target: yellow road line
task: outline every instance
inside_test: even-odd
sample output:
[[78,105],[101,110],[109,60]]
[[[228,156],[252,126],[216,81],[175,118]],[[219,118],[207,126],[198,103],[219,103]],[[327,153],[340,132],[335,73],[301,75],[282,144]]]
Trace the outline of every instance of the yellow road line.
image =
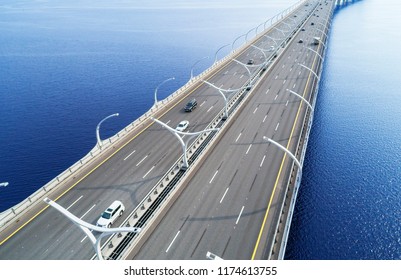
[[[112,154],[100,163],[90,171],[74,184],[55,199],[54,200],[55,202],[78,184],[92,173],[112,157],[118,152],[130,143],[152,125],[154,122],[153,120],[149,125],[144,128],[130,140],[119,148]],[[43,208],[26,222],[18,228],[12,233],[0,242],[0,246],[13,236],[33,220],[45,210],[50,206],[48,205]],[[171,107],[163,113],[160,117],[161,118],[176,106],[183,100],[186,98],[199,88],[204,83],[200,83],[200,84],[187,94],[185,95],[177,102]],[[210,79],[212,78],[225,68],[225,66],[220,69],[220,70],[216,72],[207,79]],[[246,49],[245,49],[234,58],[236,58],[243,54]]]
[[[262,235],[269,213],[275,192],[277,188],[279,179],[283,168],[287,153],[284,153],[284,154],[280,167],[270,199],[268,205],[258,237],[255,245],[251,260],[254,260],[257,252]],[[289,139],[289,141],[286,148],[289,149],[289,147],[291,143],[293,133],[295,129],[301,108],[301,107],[304,102],[301,101],[298,109],[297,113],[291,132]],[[307,90],[312,73],[309,71],[310,72],[308,78],[304,91],[302,96],[304,97]],[[314,66],[316,61],[317,56],[316,53],[314,59],[312,67],[312,70]],[[318,52],[320,48],[320,44],[319,47]]]

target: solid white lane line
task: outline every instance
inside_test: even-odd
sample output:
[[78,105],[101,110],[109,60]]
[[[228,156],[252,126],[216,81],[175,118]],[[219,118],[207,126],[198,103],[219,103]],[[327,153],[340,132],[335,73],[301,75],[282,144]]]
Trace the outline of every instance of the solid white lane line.
[[244,75],[242,75],[241,74],[240,79],[242,79]]
[[239,221],[241,216],[244,209],[244,206],[243,206],[236,221],[236,223],[237,225]]
[[301,72],[300,70],[298,75],[302,74],[301,73]]
[[[86,234],[85,237],[79,242],[81,243],[87,238]],[[94,230],[89,230],[92,232]]]
[[201,108],[205,103],[205,101],[203,101],[200,105]]
[[165,123],[167,124],[171,122],[172,121],[170,120]]
[[260,164],[260,166],[261,168],[263,164],[266,156],[265,154]]
[[253,113],[254,115],[258,109],[258,107],[256,107]]
[[235,141],[236,142],[237,142],[242,134],[243,133],[240,133]]
[[276,132],[279,126],[279,122],[276,126],[275,130]]
[[279,78],[278,77],[278,75],[276,75],[275,79]]
[[267,116],[266,114],[263,120],[263,124],[264,123],[267,117]]
[[168,252],[174,242],[178,236],[180,232],[181,231],[178,231],[174,238],[168,247],[166,251],[166,254]]
[[267,89],[266,93],[267,95],[270,89]]
[[211,184],[218,172],[218,170],[217,170],[209,182],[209,184]]
[[246,152],[247,155],[248,153],[252,146],[252,145],[251,143]]
[[71,204],[68,208],[65,209],[68,210],[75,204],[84,196],[82,194],[78,199]]
[[296,85],[294,82],[293,89],[294,89]]
[[291,72],[293,68],[291,66],[290,71]]
[[285,66],[285,64],[283,64],[282,67],[283,69]]
[[155,166],[153,166],[143,177],[143,179],[153,170]]
[[285,106],[288,106],[289,101],[288,99]]
[[95,203],[87,212],[80,217],[80,219],[81,219],[87,215],[96,205]]
[[278,95],[279,94],[277,94],[274,99],[275,101],[277,99]]
[[147,154],[141,161],[137,163],[136,167],[138,167],[148,156]]
[[208,112],[214,107],[212,106],[206,111]]
[[220,201],[220,205],[221,204],[229,189],[230,188],[227,188],[224,194],[223,195],[223,196]]
[[284,79],[283,84],[285,84],[286,80],[285,81]]
[[128,159],[130,156],[136,152],[136,150],[134,150],[134,151],[130,153],[127,157],[124,158],[124,161]]

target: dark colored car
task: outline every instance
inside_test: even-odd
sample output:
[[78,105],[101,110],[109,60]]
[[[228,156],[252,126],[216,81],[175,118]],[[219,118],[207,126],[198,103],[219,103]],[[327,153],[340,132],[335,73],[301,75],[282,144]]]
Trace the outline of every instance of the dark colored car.
[[197,103],[196,99],[192,99],[194,100],[189,101],[184,108],[185,112],[192,112],[194,108],[195,109],[197,105]]

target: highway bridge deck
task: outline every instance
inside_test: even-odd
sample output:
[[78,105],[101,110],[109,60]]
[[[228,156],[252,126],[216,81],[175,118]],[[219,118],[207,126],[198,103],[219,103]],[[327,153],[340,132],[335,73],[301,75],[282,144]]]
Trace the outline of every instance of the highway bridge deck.
[[[226,127],[219,132],[219,141],[209,149],[208,156],[201,160],[195,172],[189,172],[183,191],[152,233],[147,235],[141,250],[136,254],[129,256],[138,259],[205,259],[207,251],[228,259],[256,259],[277,258],[278,251],[276,244],[282,244],[282,228],[288,216],[281,213],[288,211],[287,194],[291,197],[296,183],[294,179],[299,173],[292,159],[274,145],[266,142],[263,136],[273,139],[301,158],[313,113],[305,102],[286,89],[296,92],[314,104],[318,82],[315,73],[320,73],[327,31],[331,20],[334,1],[308,1],[268,30],[264,36],[260,35],[234,56],[237,61],[229,60],[203,78],[215,86],[226,89],[240,89],[249,83],[249,71],[240,62],[245,64],[252,59],[252,65],[247,66],[250,72],[258,78],[250,91],[244,91],[246,95],[240,109],[229,117]],[[143,125],[115,145],[111,150],[66,183],[49,197],[80,218],[94,224],[103,210],[114,200],[122,200],[126,209],[120,223],[132,213],[142,200],[182,155],[177,139],[158,124],[147,119]],[[91,244],[81,231],[58,212],[40,202],[24,216],[0,232],[0,259],[90,259],[95,254]],[[156,117],[173,128],[183,119],[189,120],[189,131],[199,131],[205,129],[222,110],[224,102],[217,90],[200,80],[175,102],[165,107]],[[183,107],[192,98],[197,98],[198,108],[190,113],[184,112]],[[266,55],[278,54],[265,72],[260,65],[266,63]],[[313,38],[318,36],[321,40],[317,45],[313,44]],[[274,52],[268,51],[272,46],[276,46]],[[276,48],[281,43],[285,48]]]

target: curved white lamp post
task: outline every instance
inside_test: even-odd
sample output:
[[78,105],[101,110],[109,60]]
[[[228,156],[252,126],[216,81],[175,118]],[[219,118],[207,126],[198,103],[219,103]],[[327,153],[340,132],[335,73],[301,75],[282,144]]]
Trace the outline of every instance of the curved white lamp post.
[[286,35],[283,30],[280,29],[276,27],[274,27],[272,28],[282,33],[285,38],[286,36]]
[[263,136],[263,139],[268,142],[273,144],[290,156],[294,161],[296,165],[297,165],[300,170],[302,170],[302,167],[300,163],[296,157],[286,148],[280,144],[269,138],[265,136]]
[[257,26],[255,32],[255,37],[258,33],[258,30],[260,26],[264,25],[264,22],[263,22]]
[[156,106],[158,102],[157,95],[158,90],[160,86],[167,82],[171,80],[174,80],[175,78],[176,77],[173,77],[169,78],[160,83],[156,88],[154,94],[154,106]]
[[[176,136],[180,143],[182,147],[183,153],[183,157],[184,161],[183,162],[183,166],[181,166],[181,170],[186,170],[188,167],[188,161],[186,152],[188,143],[193,137],[198,135],[204,133],[212,131],[216,131],[220,130],[216,128],[212,129],[207,129],[202,131],[189,133],[191,132],[182,132],[172,128],[166,124],[152,117],[150,117],[151,119],[159,124],[163,127],[165,128],[175,136]],[[185,143],[181,136],[179,135],[188,135],[190,136]]]
[[229,46],[231,44],[227,44],[225,45],[224,45],[218,49],[215,53],[215,58],[214,63],[218,62],[217,61],[217,53],[222,49],[225,47]]
[[317,55],[318,55],[321,60],[324,61],[324,58],[316,51],[311,48],[307,47],[303,47],[313,52]]
[[196,65],[197,64],[201,61],[205,59],[209,58],[209,56],[206,56],[202,58],[196,62],[195,62],[191,68],[191,72],[190,76],[191,74],[190,80],[192,80],[194,76],[193,73],[194,68]]
[[251,43],[251,47],[253,47],[262,52],[263,55],[265,59],[265,64],[267,60],[267,57],[264,51],[268,51],[266,50],[265,50],[252,44]]
[[284,21],[281,22],[286,25],[287,27],[288,25],[289,30],[288,28],[288,33],[292,28],[291,24],[288,23]]
[[314,110],[314,109],[310,103],[309,101],[308,101],[302,96],[294,91],[290,90],[291,89],[286,89],[286,91],[287,91],[298,97],[304,101],[313,112]]
[[106,120],[112,117],[120,116],[119,115],[119,113],[115,113],[115,114],[110,115],[100,121],[97,126],[96,129],[97,144],[99,148],[101,148],[102,142],[102,140],[100,138],[100,134],[99,129],[100,131],[100,125]]
[[272,26],[272,22],[274,18],[274,15],[273,17],[269,19],[264,22],[264,31],[266,28],[266,24],[269,20],[270,22],[270,26]]
[[232,51],[234,51],[234,46],[236,41],[242,37],[246,36],[246,34],[244,34],[239,36],[233,41],[232,46]]
[[315,29],[320,32],[324,35],[327,40],[328,36],[326,32],[316,27]]
[[207,81],[202,81],[205,83],[214,88],[218,90],[222,97],[223,97],[225,105],[225,111],[224,115],[222,119],[225,120],[228,118],[228,99],[223,92],[228,92],[232,93],[238,91],[237,89],[235,90],[228,90],[222,89],[214,85]]
[[274,42],[277,47],[278,45],[278,44],[276,40],[280,40],[278,39],[276,39],[272,37],[267,35],[262,35],[265,37],[269,39],[273,40],[273,42]]
[[310,68],[300,63],[297,64],[304,68],[308,70],[313,74],[314,74],[318,81],[320,81],[320,77]]
[[[140,228],[127,227],[113,228],[105,228],[93,225],[84,221],[80,219],[58,204],[50,199],[46,197],[43,201],[60,212],[81,229],[91,242],[97,255],[99,260],[104,260],[101,251],[101,240],[103,237],[117,233],[126,232],[136,232],[136,233],[140,232]],[[101,235],[96,239],[94,235],[90,230],[94,231],[101,232]]]
[[248,41],[247,37],[249,33],[253,30],[256,30],[254,29],[258,27],[256,27],[251,29],[245,34],[245,41],[247,42]]

